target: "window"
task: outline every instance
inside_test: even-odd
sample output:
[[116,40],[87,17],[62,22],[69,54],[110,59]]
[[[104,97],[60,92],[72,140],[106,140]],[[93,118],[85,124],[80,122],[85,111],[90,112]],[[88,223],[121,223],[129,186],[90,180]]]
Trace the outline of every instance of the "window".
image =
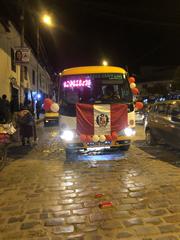
[[34,86],[35,84],[35,72],[36,71],[32,70],[32,82]]
[[24,79],[27,80],[28,80],[28,70],[27,66],[24,66]]
[[14,51],[12,47],[11,49],[11,70],[15,72],[16,72],[16,65],[14,55]]

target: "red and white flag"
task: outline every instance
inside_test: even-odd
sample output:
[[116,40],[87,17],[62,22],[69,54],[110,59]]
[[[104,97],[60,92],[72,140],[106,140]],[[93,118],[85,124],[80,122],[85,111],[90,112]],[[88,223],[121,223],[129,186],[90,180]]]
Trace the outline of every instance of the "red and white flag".
[[77,130],[79,134],[92,135],[96,134],[97,135],[108,135],[112,133],[113,132],[118,132],[127,127],[128,125],[128,120],[127,105],[125,104],[99,104],[95,105],[87,104],[82,104],[78,103],[76,106],[77,124]]

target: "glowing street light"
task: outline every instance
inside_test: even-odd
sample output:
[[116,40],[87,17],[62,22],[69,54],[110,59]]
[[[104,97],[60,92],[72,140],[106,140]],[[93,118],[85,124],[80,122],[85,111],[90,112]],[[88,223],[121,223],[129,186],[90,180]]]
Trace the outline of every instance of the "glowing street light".
[[103,60],[102,65],[104,66],[108,66],[108,62],[105,60]]
[[45,13],[42,17],[42,22],[47,25],[50,26],[52,26],[52,20],[50,16],[46,14]]

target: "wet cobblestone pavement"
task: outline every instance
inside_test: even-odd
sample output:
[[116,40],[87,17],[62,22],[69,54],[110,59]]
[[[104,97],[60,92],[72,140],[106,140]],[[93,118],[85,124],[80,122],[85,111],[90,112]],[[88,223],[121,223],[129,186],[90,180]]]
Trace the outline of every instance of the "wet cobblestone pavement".
[[[82,157],[81,161],[77,161],[77,158],[66,161],[62,147],[59,141],[59,135],[56,128],[40,128],[40,138],[39,143],[35,148],[21,147],[16,147],[16,155],[11,151],[9,154],[13,161],[0,172],[0,240],[19,240],[23,239],[48,240],[61,240],[65,239],[84,240],[128,239],[133,240],[180,240],[180,156],[178,152],[164,146],[147,147],[144,143],[142,135],[136,139],[129,151],[125,153],[121,152],[106,153],[99,156],[94,155],[89,158],[89,156]],[[100,208],[99,204],[104,201],[112,202],[112,207]],[[97,194],[103,194],[98,198]]]

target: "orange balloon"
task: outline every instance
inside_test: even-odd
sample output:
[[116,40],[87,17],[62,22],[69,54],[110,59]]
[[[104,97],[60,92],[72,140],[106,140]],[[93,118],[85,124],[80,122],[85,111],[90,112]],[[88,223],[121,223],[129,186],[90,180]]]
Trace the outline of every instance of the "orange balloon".
[[135,88],[131,89],[133,94],[136,95],[140,94],[139,93],[139,92],[138,88]]
[[112,141],[112,136],[110,135],[106,135],[106,140],[108,141]]
[[86,140],[86,135],[82,134],[80,134],[80,140],[83,142],[87,141]]
[[92,142],[92,137],[89,135],[87,135],[86,138],[86,142]]
[[135,78],[133,77],[129,77],[128,79],[129,83],[135,83]]
[[143,108],[143,106],[144,106],[142,102],[136,102],[135,105],[136,109],[140,109],[139,110]]

